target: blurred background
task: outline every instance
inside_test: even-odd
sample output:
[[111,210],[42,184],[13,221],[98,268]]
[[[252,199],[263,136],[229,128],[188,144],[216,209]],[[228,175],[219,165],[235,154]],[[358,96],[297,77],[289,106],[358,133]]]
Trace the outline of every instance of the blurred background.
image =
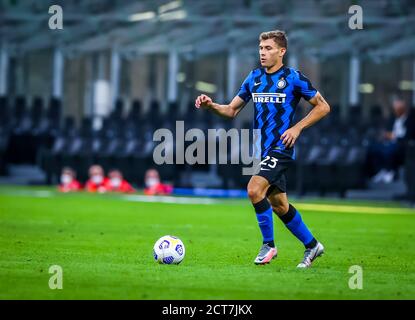
[[[281,0],[174,0],[137,1],[121,0],[62,1],[36,0],[0,0],[0,184],[58,184],[63,167],[73,168],[81,182],[86,182],[91,164],[100,164],[106,171],[116,168],[137,188],[144,187],[145,171],[156,167],[162,179],[177,188],[244,189],[248,178],[241,175],[241,167],[236,165],[155,165],[153,161],[153,132],[159,128],[175,128],[175,121],[184,120],[186,128],[200,128],[206,132],[208,128],[251,128],[253,112],[252,102],[232,121],[226,121],[208,112],[202,112],[194,109],[194,98],[203,92],[219,102],[227,103],[237,94],[240,85],[250,71],[258,66],[258,35],[263,31],[281,29],[287,32],[289,42],[284,64],[301,70],[332,106],[332,113],[319,124],[303,132],[297,146],[298,158],[296,167],[290,172],[289,189],[292,194],[372,199],[415,200],[415,153],[413,112],[415,103],[415,3],[409,0],[351,1],[306,0],[292,2]],[[63,29],[49,29],[49,21],[55,12],[48,9],[53,5],[61,5],[63,16]],[[362,6],[363,29],[350,29],[351,5]],[[309,111],[309,105],[302,100],[297,113],[297,122]]]

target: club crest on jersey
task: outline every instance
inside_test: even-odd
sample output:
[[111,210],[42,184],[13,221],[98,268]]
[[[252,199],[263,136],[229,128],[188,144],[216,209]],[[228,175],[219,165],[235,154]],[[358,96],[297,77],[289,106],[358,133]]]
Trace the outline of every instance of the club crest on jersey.
[[281,78],[277,83],[277,87],[280,89],[282,89],[286,86],[286,82],[284,78]]
[[284,93],[253,93],[252,95],[254,104],[255,103],[285,103],[286,98],[286,94]]

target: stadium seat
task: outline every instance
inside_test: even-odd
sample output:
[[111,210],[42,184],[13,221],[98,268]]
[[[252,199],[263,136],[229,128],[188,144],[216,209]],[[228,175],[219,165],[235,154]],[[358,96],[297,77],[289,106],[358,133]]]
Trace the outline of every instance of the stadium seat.
[[407,196],[410,201],[414,203],[415,203],[415,141],[411,139],[408,143],[406,151],[405,167],[405,180],[407,188]]
[[0,96],[0,127],[9,127],[10,123],[9,124],[10,118],[8,101],[8,98],[5,96]]
[[136,121],[138,123],[143,120],[143,114],[142,105],[140,100],[138,100],[136,99],[132,101],[132,104],[130,110],[128,114],[127,119]]
[[109,117],[113,119],[123,119],[124,115],[124,103],[122,99],[120,98],[118,98],[115,103],[114,109],[113,110],[110,114]]

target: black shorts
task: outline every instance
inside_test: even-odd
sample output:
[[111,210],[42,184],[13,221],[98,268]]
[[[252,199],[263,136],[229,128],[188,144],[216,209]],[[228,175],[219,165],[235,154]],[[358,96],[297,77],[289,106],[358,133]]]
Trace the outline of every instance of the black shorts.
[[293,159],[280,153],[275,151],[271,151],[267,156],[263,158],[259,165],[260,169],[256,175],[263,177],[269,182],[270,186],[267,192],[267,196],[273,192],[277,187],[279,191],[285,193],[286,191],[286,171],[293,165],[294,161]]

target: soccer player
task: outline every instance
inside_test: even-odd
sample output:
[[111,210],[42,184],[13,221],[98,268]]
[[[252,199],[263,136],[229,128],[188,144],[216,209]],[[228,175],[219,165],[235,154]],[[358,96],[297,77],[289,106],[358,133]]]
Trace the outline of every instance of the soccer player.
[[[287,38],[285,32],[277,30],[261,33],[259,37],[259,51],[261,67],[251,71],[243,83],[238,93],[228,105],[223,105],[213,102],[211,98],[203,94],[196,98],[195,104],[197,108],[211,109],[216,114],[230,118],[234,118],[249,101],[253,99],[255,111],[254,116],[254,129],[259,129],[261,133],[261,161],[258,173],[252,176],[247,187],[248,195],[255,210],[257,219],[263,238],[263,244],[254,262],[256,264],[264,264],[268,263],[277,256],[277,249],[274,242],[273,221],[272,212],[275,212],[292,234],[306,246],[304,256],[297,268],[309,268],[315,259],[324,253],[324,247],[313,235],[303,221],[299,211],[288,202],[286,191],[286,171],[295,159],[294,145],[303,130],[316,123],[330,112],[330,107],[322,96],[302,73],[283,64],[283,58],[287,50]],[[302,97],[314,107],[306,116],[294,126],[292,122],[296,107]]]

